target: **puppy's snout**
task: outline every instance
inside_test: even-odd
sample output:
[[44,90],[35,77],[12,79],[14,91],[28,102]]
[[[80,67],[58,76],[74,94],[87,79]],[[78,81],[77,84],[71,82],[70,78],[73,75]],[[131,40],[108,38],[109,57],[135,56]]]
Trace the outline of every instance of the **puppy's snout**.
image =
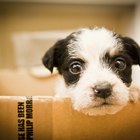
[[111,84],[107,82],[102,82],[104,83],[99,83],[93,88],[94,94],[96,97],[104,98],[104,99],[110,96],[112,92],[112,88]]

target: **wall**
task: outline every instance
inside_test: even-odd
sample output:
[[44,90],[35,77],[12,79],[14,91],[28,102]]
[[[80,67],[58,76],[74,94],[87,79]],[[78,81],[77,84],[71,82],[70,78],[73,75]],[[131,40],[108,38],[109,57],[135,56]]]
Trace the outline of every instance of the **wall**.
[[[133,24],[134,10],[135,7],[130,5],[128,6],[122,5],[124,6],[117,6],[109,5],[111,6],[99,5],[68,5],[60,4],[28,3],[0,3],[0,67],[3,68],[15,68],[14,52],[13,48],[13,44],[11,39],[13,34],[18,32],[31,31],[42,31],[66,29],[73,29],[81,27],[90,26],[105,26],[107,27],[123,34],[130,34],[133,29]],[[131,25],[131,30],[130,28]]]

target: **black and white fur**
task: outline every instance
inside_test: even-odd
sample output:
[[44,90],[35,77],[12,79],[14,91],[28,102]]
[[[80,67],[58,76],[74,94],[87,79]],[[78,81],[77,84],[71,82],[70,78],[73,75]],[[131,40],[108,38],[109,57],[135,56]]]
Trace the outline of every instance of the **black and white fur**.
[[59,82],[56,95],[62,97],[70,97],[72,101],[74,109],[82,112],[89,115],[96,115],[113,114],[117,112],[121,109],[130,101],[137,101],[139,97],[139,93],[137,92],[133,93],[129,92],[130,90],[132,79],[131,80],[132,69],[132,65],[140,65],[140,49],[138,45],[135,41],[128,37],[124,37],[105,28],[85,28],[74,32],[64,39],[60,40],[52,47],[47,51],[43,58],[43,63],[52,73],[55,66],[59,72],[62,77]]

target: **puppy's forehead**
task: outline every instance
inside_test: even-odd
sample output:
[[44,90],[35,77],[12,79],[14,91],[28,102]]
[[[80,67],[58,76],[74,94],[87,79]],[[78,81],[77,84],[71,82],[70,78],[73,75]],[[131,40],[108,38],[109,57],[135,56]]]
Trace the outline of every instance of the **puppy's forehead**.
[[85,55],[86,53],[90,54],[94,57],[95,57],[99,56],[107,51],[111,52],[110,53],[110,55],[114,55],[118,49],[121,45],[118,44],[117,35],[116,35],[112,32],[104,28],[100,28],[96,29],[81,29],[79,33],[74,35],[75,39],[74,40],[69,46],[69,53],[74,56],[75,55]]

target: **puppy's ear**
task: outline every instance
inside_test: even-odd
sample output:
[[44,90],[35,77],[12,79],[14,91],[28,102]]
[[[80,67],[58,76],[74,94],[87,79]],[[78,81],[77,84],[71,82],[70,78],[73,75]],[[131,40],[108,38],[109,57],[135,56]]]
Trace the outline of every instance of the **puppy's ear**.
[[53,72],[54,62],[54,55],[55,47],[51,47],[45,54],[42,59],[42,61],[45,67],[49,69],[51,72],[52,73]]
[[140,48],[138,44],[132,39],[128,37],[122,37],[122,40],[125,48],[127,52],[131,57],[134,65],[139,65],[140,67]]
[[53,68],[56,67],[58,67],[59,60],[61,56],[62,50],[62,49],[64,46],[64,40],[60,40],[56,42],[55,45],[50,48],[45,54],[42,59],[42,61],[45,67],[49,69],[51,72],[52,73],[53,72]]

